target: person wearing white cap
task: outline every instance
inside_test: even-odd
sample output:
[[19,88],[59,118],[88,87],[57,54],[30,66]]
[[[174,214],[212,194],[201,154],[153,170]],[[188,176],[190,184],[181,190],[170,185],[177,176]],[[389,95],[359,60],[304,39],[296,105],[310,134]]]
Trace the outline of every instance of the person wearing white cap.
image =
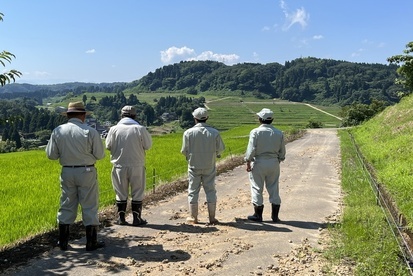
[[152,145],[152,138],[145,126],[140,125],[136,120],[136,108],[127,104],[121,110],[121,119],[117,124],[109,129],[106,139],[106,148],[111,152],[110,159],[113,166],[111,175],[112,183],[116,196],[116,202],[118,210],[118,218],[116,223],[119,225],[130,225],[126,220],[125,216],[129,194],[129,187],[131,194],[131,206],[133,217],[133,226],[139,226],[147,224],[146,220],[142,218],[142,205],[146,185],[145,162],[145,151],[150,149]]
[[283,132],[272,126],[273,118],[273,112],[269,109],[265,108],[257,113],[259,120],[260,126],[254,129],[250,132],[248,145],[244,159],[247,163],[246,169],[249,174],[251,189],[252,202],[254,209],[254,214],[248,217],[249,220],[263,222],[263,211],[264,207],[263,200],[263,195],[264,183],[269,195],[269,201],[272,207],[272,213],[271,217],[273,222],[280,222],[278,215],[280,209],[281,199],[279,193],[280,162],[284,161],[286,153],[284,137]]
[[69,226],[75,221],[78,211],[78,204],[82,209],[82,220],[86,230],[86,250],[89,251],[95,250],[104,246],[104,242],[97,240],[97,234],[99,226],[98,208],[99,206],[99,189],[97,179],[97,171],[94,165],[97,160],[104,158],[105,154],[103,144],[99,134],[97,130],[85,124],[85,118],[89,114],[86,110],[83,102],[70,102],[67,111],[60,114],[67,116],[68,122],[57,127],[53,131],[46,147],[46,154],[49,159],[54,160],[58,160],[62,167],[60,178],[61,195],[60,200],[60,207],[58,211],[57,218],[59,226],[59,246],[61,250],[67,250],[69,238]]
[[208,118],[208,111],[204,108],[196,108],[192,114],[196,124],[191,128],[185,131],[183,135],[183,142],[181,152],[186,158],[188,165],[188,201],[190,216],[186,219],[190,223],[198,223],[198,199],[201,185],[205,192],[206,196],[209,220],[210,224],[219,223],[215,216],[217,198],[215,186],[216,166],[216,158],[219,157],[224,150],[225,146],[218,130],[205,123]]

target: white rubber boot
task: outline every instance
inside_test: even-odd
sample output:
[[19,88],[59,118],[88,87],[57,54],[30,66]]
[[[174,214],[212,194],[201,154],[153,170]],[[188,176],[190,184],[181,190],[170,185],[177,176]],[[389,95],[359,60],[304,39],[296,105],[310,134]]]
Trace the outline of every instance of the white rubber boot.
[[196,204],[189,204],[189,210],[190,216],[185,220],[189,223],[195,224],[198,223],[198,203],[194,203]]
[[208,207],[209,221],[210,224],[216,224],[220,222],[215,218],[216,210],[216,203],[208,203]]

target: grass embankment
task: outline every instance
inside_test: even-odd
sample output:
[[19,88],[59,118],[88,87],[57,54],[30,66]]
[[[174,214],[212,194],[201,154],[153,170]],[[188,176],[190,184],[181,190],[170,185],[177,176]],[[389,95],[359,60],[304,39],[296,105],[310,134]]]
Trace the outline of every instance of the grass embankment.
[[[47,160],[44,150],[35,151],[0,154],[0,175],[2,175],[2,184],[0,188],[0,198],[2,205],[0,212],[0,248],[32,235],[42,233],[56,228],[56,215],[59,205],[60,188],[59,184],[60,164],[56,161]],[[247,144],[250,130],[259,125],[255,114],[263,107],[270,107],[276,113],[275,125],[284,131],[292,133],[298,128],[307,123],[309,118],[309,114],[320,114],[321,121],[340,121],[304,105],[287,103],[289,111],[283,112],[280,105],[273,109],[272,102],[242,103],[238,101],[235,106],[229,105],[236,100],[229,98],[223,101],[217,101],[209,104],[211,110],[209,123],[220,130],[229,129],[221,132],[226,148],[222,158],[228,158],[232,155],[244,154]],[[152,190],[154,185],[159,185],[187,175],[187,165],[185,159],[180,152],[182,141],[182,133],[175,133],[162,136],[153,136],[153,148],[148,151],[146,157],[147,189]],[[106,157],[96,163],[100,192],[100,208],[112,205],[115,197],[110,180],[111,165],[109,159],[109,152],[106,152]],[[308,116],[303,117],[297,115],[291,124],[291,116],[305,112]]]
[[410,96],[403,99],[399,104],[389,107],[373,119],[359,127],[355,128],[352,132],[365,158],[372,164],[375,169],[375,173],[379,182],[385,185],[386,188],[395,201],[399,211],[408,221],[408,227],[413,231],[413,202],[412,198],[413,192],[413,147],[412,143],[413,139],[413,97]]
[[[406,262],[401,253],[396,238],[391,229],[396,227],[389,218],[390,223],[386,221],[385,213],[378,204],[376,198],[376,193],[369,182],[368,173],[363,170],[347,131],[340,131],[342,162],[342,186],[345,194],[344,201],[344,212],[341,223],[332,228],[333,241],[327,255],[332,262],[345,261],[355,266],[355,275],[411,275]],[[413,203],[412,199],[413,189],[413,157],[412,153],[413,121],[413,97],[409,96],[403,99],[399,104],[389,107],[381,113],[362,125],[349,130],[367,162],[373,167],[375,176],[380,184],[392,198],[399,212],[408,222],[407,226],[411,230],[413,226]]]
[[385,214],[377,202],[375,194],[370,184],[368,175],[364,170],[347,131],[343,130],[339,132],[341,143],[342,173],[342,186],[344,194],[344,209],[340,223],[334,225],[330,228],[331,240],[329,247],[325,255],[330,262],[330,265],[346,266],[353,267],[355,275],[409,275],[408,269],[400,255],[400,251],[396,240],[386,219]]

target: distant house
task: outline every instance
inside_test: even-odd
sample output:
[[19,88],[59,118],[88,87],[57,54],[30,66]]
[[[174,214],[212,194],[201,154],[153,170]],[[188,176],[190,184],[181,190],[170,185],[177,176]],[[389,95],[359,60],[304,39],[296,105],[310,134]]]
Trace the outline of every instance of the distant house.
[[60,114],[61,113],[66,111],[68,109],[62,106],[59,106],[55,108],[55,112]]
[[[108,131],[111,125],[110,122],[106,121],[103,125],[99,123],[97,119],[95,118],[86,118],[86,124],[91,127],[96,129],[101,135],[103,131]],[[60,113],[68,111],[66,110],[68,109],[62,106],[59,106],[55,108],[55,112],[60,114]]]
[[165,122],[169,122],[177,119],[177,117],[176,113],[173,112],[169,113],[166,112],[161,115],[161,119]]
[[106,125],[101,125],[96,118],[87,118],[86,121],[87,125],[88,125],[93,128],[94,128],[101,134],[103,133],[101,132],[107,131],[109,127]]

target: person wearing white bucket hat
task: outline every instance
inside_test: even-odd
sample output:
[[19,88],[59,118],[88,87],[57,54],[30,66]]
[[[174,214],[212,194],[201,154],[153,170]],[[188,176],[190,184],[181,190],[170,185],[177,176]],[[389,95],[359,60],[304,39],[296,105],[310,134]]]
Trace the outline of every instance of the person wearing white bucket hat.
[[206,195],[209,219],[210,224],[218,223],[218,220],[215,218],[216,204],[217,199],[215,186],[216,166],[216,158],[219,158],[225,147],[218,130],[205,123],[208,118],[208,113],[207,109],[201,107],[194,110],[192,114],[196,124],[191,128],[185,131],[183,135],[183,140],[181,152],[185,156],[188,163],[188,200],[190,216],[186,219],[188,223],[198,223],[198,201],[200,188],[203,187]]
[[274,223],[280,221],[278,216],[280,208],[281,200],[279,193],[280,162],[284,161],[286,153],[285,144],[283,133],[272,125],[273,119],[273,113],[269,108],[264,108],[257,113],[260,125],[259,127],[255,128],[250,132],[248,144],[244,159],[247,163],[246,169],[249,174],[251,189],[251,196],[254,209],[254,214],[248,217],[249,220],[263,222],[263,211],[264,207],[263,200],[263,190],[265,186],[269,195],[269,200],[272,207],[272,213],[271,217]]

